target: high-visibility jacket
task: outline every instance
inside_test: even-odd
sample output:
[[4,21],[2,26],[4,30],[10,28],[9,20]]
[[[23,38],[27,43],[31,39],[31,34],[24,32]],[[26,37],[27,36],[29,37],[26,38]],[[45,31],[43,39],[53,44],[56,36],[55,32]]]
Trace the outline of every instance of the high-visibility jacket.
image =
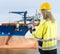
[[55,20],[55,22],[51,22],[50,20],[45,21],[47,20],[42,20],[39,25],[36,29],[36,31],[32,32],[32,34],[35,38],[40,39],[38,40],[43,42],[41,47],[40,45],[39,48],[41,48],[43,50],[52,50],[58,48],[56,47],[57,43],[56,37],[57,29],[57,24]]

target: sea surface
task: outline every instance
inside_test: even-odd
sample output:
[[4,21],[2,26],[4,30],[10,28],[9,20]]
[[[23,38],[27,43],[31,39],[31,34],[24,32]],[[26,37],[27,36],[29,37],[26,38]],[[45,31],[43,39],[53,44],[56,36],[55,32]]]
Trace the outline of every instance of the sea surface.
[[60,42],[58,42],[57,45],[57,54],[60,54]]

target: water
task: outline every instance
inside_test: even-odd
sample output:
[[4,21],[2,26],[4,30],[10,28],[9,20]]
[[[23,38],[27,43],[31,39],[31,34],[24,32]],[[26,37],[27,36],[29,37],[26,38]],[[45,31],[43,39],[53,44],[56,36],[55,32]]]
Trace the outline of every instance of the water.
[[57,53],[60,54],[60,42],[58,42],[57,47]]
[[30,49],[26,50],[28,49],[23,50],[17,49],[0,49],[0,54],[38,54],[37,50],[31,49],[33,50]]

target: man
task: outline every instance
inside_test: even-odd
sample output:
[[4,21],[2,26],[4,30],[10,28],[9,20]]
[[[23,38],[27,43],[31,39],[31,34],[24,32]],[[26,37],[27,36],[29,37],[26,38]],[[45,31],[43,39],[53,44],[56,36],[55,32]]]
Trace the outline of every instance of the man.
[[52,15],[50,10],[52,9],[50,4],[47,2],[46,2],[42,4],[40,8],[43,18],[42,22],[41,20],[40,23],[36,29],[36,30],[32,32],[32,35],[37,39],[38,39],[39,50],[40,54],[57,54],[57,49],[56,45],[57,45],[56,35],[57,29],[57,25],[55,20],[53,16]]

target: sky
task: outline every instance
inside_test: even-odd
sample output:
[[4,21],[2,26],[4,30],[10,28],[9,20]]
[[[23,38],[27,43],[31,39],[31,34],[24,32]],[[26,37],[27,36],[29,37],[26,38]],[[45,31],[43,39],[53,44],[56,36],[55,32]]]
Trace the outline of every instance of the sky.
[[49,2],[52,6],[52,11],[53,15],[55,18],[57,22],[58,26],[58,33],[57,31],[58,35],[59,38],[60,33],[60,9],[59,4],[60,6],[60,0],[0,0],[0,23],[7,22],[11,22],[21,19],[19,18],[23,16],[7,13],[11,11],[26,11],[27,10],[28,11],[28,15],[33,16],[36,12],[36,8],[39,12],[39,9],[40,5],[44,2]]

